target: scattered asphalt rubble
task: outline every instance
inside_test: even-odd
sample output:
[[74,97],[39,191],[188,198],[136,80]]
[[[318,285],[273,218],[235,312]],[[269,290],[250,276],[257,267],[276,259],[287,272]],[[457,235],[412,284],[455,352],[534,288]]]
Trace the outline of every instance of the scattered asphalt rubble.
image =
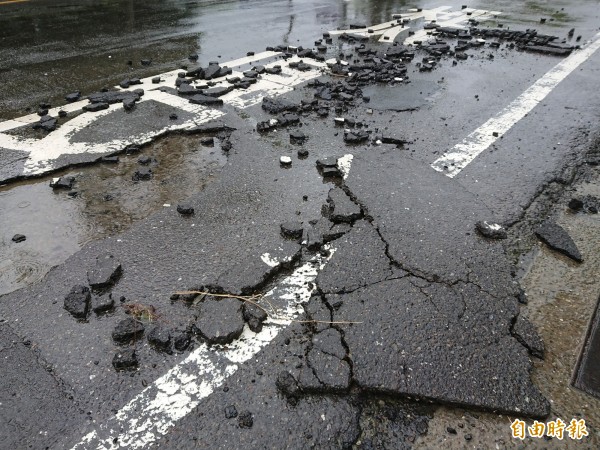
[[[141,363],[137,349],[145,342],[161,356],[189,351],[200,342],[220,350],[240,339],[246,326],[256,334],[269,327],[269,315],[265,306],[242,297],[257,298],[283,275],[316,253],[331,255],[327,243],[336,251],[315,280],[313,294],[303,307],[307,323],[297,324],[285,339],[286,359],[278,369],[273,388],[293,407],[314,395],[338,397],[360,394],[407,397],[418,402],[453,405],[530,417],[546,417],[550,405],[530,380],[531,357],[544,358],[544,344],[531,323],[519,314],[519,304],[526,301],[502,246],[510,231],[494,221],[491,212],[476,197],[424,164],[396,151],[411,142],[370,126],[366,121],[351,117],[358,107],[368,109],[373,102],[362,88],[381,82],[399,87],[410,82],[407,64],[414,63],[420,72],[434,70],[442,58],[452,58],[455,64],[470,57],[468,51],[504,48],[563,56],[575,49],[564,40],[531,30],[481,29],[475,19],[466,30],[428,23],[429,40],[408,46],[398,44],[378,46],[358,35],[342,34],[338,38],[349,46],[330,65],[331,77],[310,80],[304,87],[314,98],[297,102],[282,98],[263,97],[260,109],[273,117],[256,124],[259,139],[276,129],[290,127],[286,137],[300,159],[308,158],[311,136],[297,128],[308,115],[337,127],[344,147],[368,147],[368,151],[355,158],[350,174],[344,172],[339,156],[318,157],[314,168],[331,186],[319,217],[304,222],[282,216],[278,231],[285,241],[281,252],[288,257],[260,266],[250,259],[202,284],[190,286],[186,293],[174,293],[169,300],[189,306],[189,321],[162,321],[155,306],[134,302],[117,292],[125,270],[112,254],[100,255],[87,271],[87,284],[75,284],[64,296],[64,310],[82,323],[113,313],[119,318],[110,336],[116,348],[111,364],[117,372],[135,370]],[[160,88],[195,104],[217,107],[223,104],[222,96],[236,89],[247,89],[265,74],[281,74],[282,66],[255,66],[240,77],[226,78],[227,85],[215,85],[214,79],[231,76],[232,70],[215,62],[181,71],[173,88]],[[97,112],[121,102],[125,111],[133,111],[145,92],[141,89],[122,91],[103,91],[89,95],[84,111]],[[537,228],[536,235],[547,245],[580,263],[583,257],[565,230],[554,222],[546,221]],[[202,136],[201,145],[214,147],[215,134],[225,152],[233,148],[230,139],[233,129],[221,124],[210,124],[184,131]],[[284,53],[284,61],[293,55],[322,62],[334,40],[326,33],[315,50],[282,46],[269,48]],[[132,182],[151,180],[157,161],[140,154]],[[226,419],[237,419],[239,428],[252,428],[255,416],[230,404],[223,409]],[[569,202],[571,212],[597,214],[598,199],[587,197]],[[202,214],[192,203],[181,202],[176,205],[177,219],[184,222]],[[76,180],[72,175],[53,179],[51,188],[72,190]],[[44,113],[34,127],[50,132],[56,128],[57,120]],[[135,77],[118,83],[123,90],[143,83]],[[287,66],[301,72],[312,68],[308,63],[294,61]],[[390,190],[382,191],[376,185],[381,178],[392,180]],[[437,225],[428,221],[434,211],[448,222]],[[280,156],[280,165],[289,169],[293,162],[290,156]],[[102,156],[99,161],[118,164],[118,156]],[[65,96],[68,103],[80,100],[80,91]],[[417,435],[426,432],[426,424],[419,418]],[[133,145],[124,151],[136,153],[144,149]],[[26,236],[14,235],[13,242],[22,242]],[[409,186],[421,186],[419,192],[412,192]]]

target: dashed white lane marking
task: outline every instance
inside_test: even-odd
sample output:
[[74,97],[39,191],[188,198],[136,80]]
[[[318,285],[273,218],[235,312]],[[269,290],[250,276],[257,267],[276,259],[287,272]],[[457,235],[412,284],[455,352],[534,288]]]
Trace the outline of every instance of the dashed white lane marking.
[[452,178],[459,174],[464,168],[498,139],[542,101],[557,85],[589,58],[600,48],[600,33],[598,33],[586,47],[573,53],[559,63],[538,80],[505,108],[466,137],[461,143],[456,145],[434,162],[430,165],[436,170],[444,173]]
[[334,253],[335,249],[329,248],[329,256],[324,257],[319,254],[295,270],[274,288],[265,295],[270,303],[279,309],[278,318],[268,318],[261,333],[254,333],[246,326],[241,337],[228,347],[219,349],[203,344],[196,349],[183,361],[171,369],[129,402],[113,417],[101,424],[94,424],[95,428],[73,446],[73,450],[105,449],[134,449],[145,448],[167,433],[174,424],[191,412],[202,400],[210,395],[241,367],[239,366],[252,358],[266,346],[297,317],[303,312],[302,304],[309,300],[314,289],[313,281]]

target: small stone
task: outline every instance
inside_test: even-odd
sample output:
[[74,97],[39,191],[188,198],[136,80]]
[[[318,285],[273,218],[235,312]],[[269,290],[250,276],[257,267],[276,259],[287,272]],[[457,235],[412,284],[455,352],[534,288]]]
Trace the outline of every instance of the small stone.
[[492,239],[507,239],[507,233],[505,229],[499,224],[491,222],[484,221],[480,221],[476,223],[476,229],[479,233],[485,237]]
[[457,433],[456,429],[452,427],[447,427],[446,429],[448,433],[456,435]]
[[89,284],[92,289],[102,289],[114,285],[122,273],[122,268],[120,262],[110,254],[106,254],[97,257],[94,267],[87,272],[87,276]]
[[262,331],[263,323],[268,317],[266,312],[258,306],[250,303],[244,303],[242,308],[244,320],[248,323],[249,327],[253,332],[258,333]]
[[175,337],[174,342],[174,346],[176,350],[181,352],[186,350],[189,346],[191,343],[191,337],[189,333],[188,332],[184,332]]
[[239,414],[238,419],[238,424],[240,428],[245,428],[250,429],[253,425],[253,416],[251,412],[249,411],[244,411]]
[[143,155],[139,157],[137,162],[141,165],[147,165],[151,163],[152,159],[152,158],[146,155]]
[[582,200],[573,198],[569,201],[568,206],[572,211],[579,211],[583,209],[584,204]]
[[137,320],[133,318],[127,318],[120,321],[116,326],[112,333],[112,337],[114,341],[120,344],[124,344],[128,343],[142,335],[144,331],[144,327],[142,323]]
[[101,158],[101,162],[106,163],[115,164],[119,163],[119,157],[117,156],[105,156]]
[[309,151],[305,149],[299,149],[297,153],[297,154],[300,159],[304,159],[308,157],[309,155]]
[[362,214],[360,207],[350,199],[346,193],[340,188],[337,187],[330,190],[328,196],[327,201],[329,205],[330,213],[330,220],[335,223],[345,222],[347,223],[351,223],[359,219]]
[[12,241],[16,243],[18,243],[22,242],[26,240],[26,236],[21,234],[16,234],[12,237]]
[[118,351],[113,358],[112,364],[114,368],[118,371],[132,369],[138,366],[138,361],[137,356],[134,349],[124,349]]
[[58,115],[60,118],[64,118],[67,117],[68,113],[67,112],[63,110],[59,110]]
[[171,335],[169,330],[159,325],[157,325],[151,329],[147,336],[148,342],[158,350],[164,352],[168,353],[172,353],[171,346]]
[[470,441],[472,440],[472,435],[470,434],[465,434],[464,436],[465,440]]
[[65,176],[63,177],[55,178],[51,181],[50,186],[51,187],[55,189],[72,189],[75,179],[73,176]]
[[111,293],[99,296],[94,296],[91,303],[92,309],[96,314],[100,314],[112,310],[114,307],[114,300]]
[[290,166],[292,163],[292,159],[288,156],[281,156],[280,159],[280,164],[286,166]]
[[151,64],[151,60],[147,59],[143,59],[139,62],[141,62],[141,65],[145,66],[149,66]]
[[188,204],[178,204],[177,207],[177,212],[181,214],[182,215],[190,215],[194,214],[194,207]]
[[212,137],[205,137],[201,139],[200,138],[200,143],[204,146],[214,146],[214,138]]
[[290,133],[290,142],[296,144],[303,144],[306,139],[306,135],[303,133],[299,131],[295,131]]
[[64,300],[64,308],[74,317],[80,319],[85,319],[88,314],[91,296],[90,289],[86,286],[77,285],[72,287],[71,291],[67,295]]
[[151,169],[149,168],[143,168],[136,170],[136,171],[132,177],[133,181],[148,180],[152,178],[153,174]]
[[65,98],[66,101],[70,103],[74,102],[79,100],[81,96],[81,92],[77,91],[66,95]]
[[158,84],[162,81],[161,80],[160,76],[156,76],[158,77],[153,77],[151,80],[153,84]]
[[234,405],[230,405],[225,408],[225,417],[228,419],[235,418],[239,415],[238,414],[236,407]]

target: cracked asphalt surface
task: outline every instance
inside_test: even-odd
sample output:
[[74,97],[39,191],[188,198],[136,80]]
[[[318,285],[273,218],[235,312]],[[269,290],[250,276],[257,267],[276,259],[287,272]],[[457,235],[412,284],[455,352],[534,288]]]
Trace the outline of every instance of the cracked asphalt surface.
[[[567,375],[548,382],[546,354],[554,362],[557,344],[547,341],[549,323],[538,317],[539,298],[525,307],[523,297],[548,281],[542,276],[532,285],[526,275],[549,250],[534,237],[540,223],[559,216],[571,185],[584,182],[597,186],[598,121],[600,53],[595,53],[528,114],[453,179],[432,169],[432,162],[512,101],[561,59],[518,51],[505,46],[497,50],[487,47],[455,65],[447,55],[433,71],[421,71],[415,63],[430,59],[421,48],[407,67],[408,82],[354,84],[327,72],[273,99],[294,111],[270,113],[258,103],[241,109],[230,103],[216,109],[224,114],[190,129],[95,155],[60,154],[52,173],[14,182],[23,169],[22,152],[0,148],[0,175],[9,182],[0,187],[2,222],[0,281],[6,279],[0,299],[0,373],[3,379],[0,406],[2,447],[11,448],[283,448],[471,448],[474,433],[480,445],[515,446],[506,417],[544,420],[557,416],[586,418],[590,435],[581,442],[523,441],[555,448],[578,444],[594,449],[599,441],[598,399],[586,394],[584,411],[564,405],[572,389]],[[412,4],[373,1],[369,5],[303,2],[287,7],[250,1],[244,21],[251,30],[262,25],[262,10],[277,26],[254,43],[257,51],[282,40],[289,46],[295,37],[310,47],[321,33],[358,23],[376,24]],[[120,109],[69,135],[73,143],[108,144],[194,120],[195,113],[149,99],[129,113]],[[541,14],[557,19],[544,30],[564,38],[573,25],[587,42],[597,34],[598,2],[522,6],[483,1],[471,7],[500,9],[504,15],[479,26],[523,29],[539,25]],[[192,31],[174,37],[167,26],[155,53],[142,47],[122,48],[115,58],[152,57],[154,66],[132,70],[101,65],[99,78],[68,86],[88,93],[129,76],[152,76],[175,68],[194,48]],[[64,236],[49,234],[43,217],[31,220],[24,242],[10,240],[21,231],[17,207],[30,212],[43,188],[52,193],[52,206],[44,215],[63,217],[52,227],[65,230]],[[55,103],[65,89],[57,86],[29,95],[15,82],[9,86],[9,120],[42,97]],[[595,224],[591,214],[591,228],[574,239],[583,257],[580,266],[555,252],[556,264],[575,270],[581,266],[594,278]],[[147,417],[133,415],[126,407],[153,389],[166,393],[146,403],[165,413],[156,433],[145,433]],[[218,53],[240,58],[239,30],[207,41],[213,48],[198,53],[205,64]],[[164,377],[208,350],[211,369],[197,386],[184,377]],[[269,303],[267,294],[316,258],[326,259],[313,276],[298,275],[302,294],[289,290]],[[326,57],[380,58],[381,43],[368,42],[372,56],[335,38]],[[458,443],[447,442],[455,415],[465,410],[474,416],[474,431]],[[483,237],[474,225],[481,221],[503,225],[509,238],[500,240]],[[237,2],[205,11],[206,18],[241,17]],[[74,190],[53,191],[48,185],[53,177],[75,176]],[[211,171],[200,170],[198,160],[166,158],[177,147],[182,155],[202,152],[201,162],[211,161]],[[5,70],[39,70],[50,62],[42,58],[31,67],[20,58]],[[194,9],[175,2],[167,17],[193,17]],[[72,204],[90,213],[88,230],[73,219]],[[12,276],[10,268],[29,258],[36,263],[31,270]],[[74,286],[91,287],[90,295],[74,295],[67,311],[65,298]],[[571,347],[583,346],[582,318],[571,339]],[[117,152],[119,160],[80,165]],[[257,124],[280,121],[267,132],[257,132]],[[107,266],[92,272],[103,255],[112,255]],[[303,314],[282,318],[293,303]],[[115,419],[122,430],[101,429]],[[589,311],[598,291],[586,294]],[[115,354],[127,368],[115,371]],[[569,217],[559,220],[570,236]],[[93,45],[79,52],[104,53]],[[126,330],[131,319],[143,329]],[[105,169],[115,162],[122,172]],[[267,343],[254,351],[255,339]],[[88,71],[96,63],[81,62]]]

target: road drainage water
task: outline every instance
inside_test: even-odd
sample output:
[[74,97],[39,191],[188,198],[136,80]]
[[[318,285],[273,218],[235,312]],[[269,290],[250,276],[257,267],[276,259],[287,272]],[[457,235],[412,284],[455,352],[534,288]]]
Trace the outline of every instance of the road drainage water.
[[[138,221],[169,204],[175,205],[192,194],[201,190],[215,178],[228,159],[215,139],[215,147],[202,146],[198,137],[177,135],[160,139],[145,148],[138,154],[122,155],[118,164],[102,164],[65,171],[47,178],[14,183],[0,188],[0,295],[8,293],[39,280],[54,266],[61,263],[91,240],[104,238],[122,232]],[[49,188],[51,178],[62,175],[76,176],[76,181],[73,190],[78,194],[72,198],[68,191]],[[133,182],[132,177],[136,170],[142,167],[137,160],[142,156],[149,156],[153,176],[152,180]],[[12,237],[16,234],[26,235],[26,241],[19,243],[12,242]]]

